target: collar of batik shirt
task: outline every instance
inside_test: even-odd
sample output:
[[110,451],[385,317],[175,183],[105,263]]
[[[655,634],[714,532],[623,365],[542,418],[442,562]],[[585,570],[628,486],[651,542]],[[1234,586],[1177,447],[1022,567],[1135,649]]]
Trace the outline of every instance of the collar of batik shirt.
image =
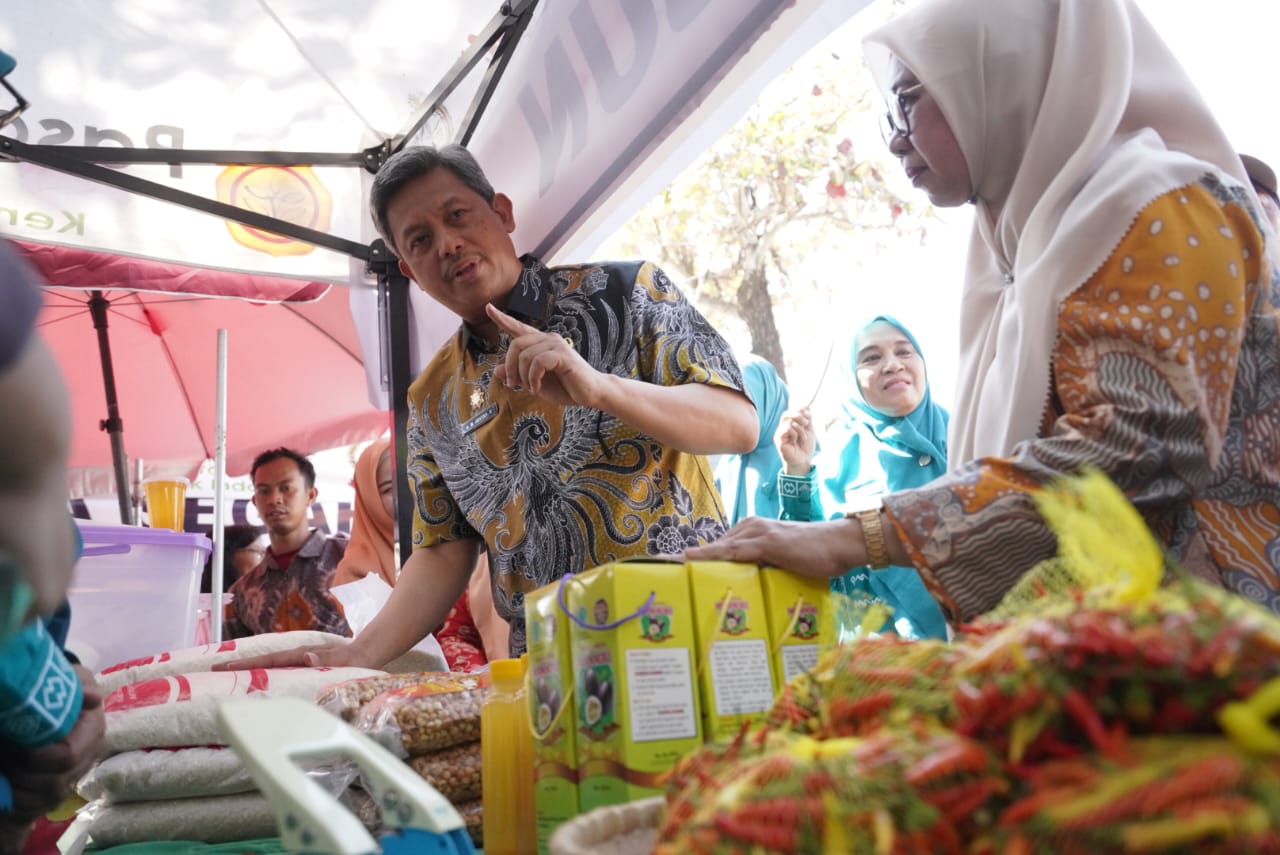
[[[527,254],[521,257],[522,267],[521,275],[511,291],[505,311],[517,319],[542,330],[555,305],[556,292],[552,282],[553,271],[535,256]],[[463,322],[463,341],[465,346],[474,352],[488,353],[498,351],[501,347],[492,345],[481,336],[473,332],[469,325]]]

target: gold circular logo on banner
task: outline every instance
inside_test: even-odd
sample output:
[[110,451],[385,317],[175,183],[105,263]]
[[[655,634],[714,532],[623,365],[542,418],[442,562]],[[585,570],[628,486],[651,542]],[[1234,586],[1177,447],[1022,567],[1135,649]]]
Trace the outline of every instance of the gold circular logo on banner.
[[[244,209],[324,232],[330,229],[332,209],[332,195],[309,166],[229,166],[220,173],[216,182],[217,200]],[[294,256],[308,254],[316,248],[311,244],[230,221],[225,222],[234,241],[248,248],[275,256]]]

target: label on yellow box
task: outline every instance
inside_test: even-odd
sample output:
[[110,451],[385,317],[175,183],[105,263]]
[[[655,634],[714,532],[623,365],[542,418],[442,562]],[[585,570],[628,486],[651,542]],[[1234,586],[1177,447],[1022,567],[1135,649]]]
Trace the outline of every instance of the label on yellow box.
[[720,561],[695,561],[688,564],[689,580],[698,631],[699,677],[705,732],[708,739],[732,739],[749,723],[756,720],[772,706],[775,692],[765,601],[755,565]]
[[767,606],[770,644],[778,691],[795,676],[812,668],[817,662],[820,652],[834,643],[834,618],[829,583],[825,580],[802,576],[779,568],[762,568],[758,573]]
[[528,646],[528,688],[530,722],[533,734],[534,776],[534,798],[538,852],[543,855],[549,852],[549,838],[556,828],[579,814],[577,755],[575,746],[576,716],[568,618],[558,604],[559,583],[554,583],[524,596]]
[[702,742],[695,674],[693,615],[685,566],[679,562],[614,562],[563,582],[564,606],[569,615],[576,704],[580,807],[583,811],[660,794],[660,777]]

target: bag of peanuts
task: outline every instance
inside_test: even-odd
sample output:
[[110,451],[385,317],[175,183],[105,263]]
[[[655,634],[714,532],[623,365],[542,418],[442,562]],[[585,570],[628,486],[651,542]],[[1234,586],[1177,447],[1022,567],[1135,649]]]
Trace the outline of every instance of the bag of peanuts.
[[387,691],[404,688],[450,676],[448,672],[417,672],[402,674],[389,674],[348,681],[332,685],[318,695],[316,701],[318,706],[348,722],[354,721],[362,708],[377,697]]
[[483,848],[483,809],[481,799],[477,799],[454,805],[455,809],[459,813],[465,824],[466,829],[474,844],[478,848]]
[[408,763],[413,770],[454,805],[481,797],[481,751],[479,742],[473,742],[451,748],[409,758]]
[[418,755],[480,740],[481,706],[489,688],[488,673],[474,674],[434,674],[411,686],[384,692],[362,707],[352,725],[400,757]]

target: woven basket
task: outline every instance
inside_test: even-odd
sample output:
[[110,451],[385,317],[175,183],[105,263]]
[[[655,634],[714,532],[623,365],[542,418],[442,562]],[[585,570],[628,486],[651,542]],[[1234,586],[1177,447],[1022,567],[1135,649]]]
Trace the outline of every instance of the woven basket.
[[624,804],[594,809],[563,824],[554,833],[549,842],[550,855],[648,855],[655,845],[659,821],[666,801],[659,796]]

